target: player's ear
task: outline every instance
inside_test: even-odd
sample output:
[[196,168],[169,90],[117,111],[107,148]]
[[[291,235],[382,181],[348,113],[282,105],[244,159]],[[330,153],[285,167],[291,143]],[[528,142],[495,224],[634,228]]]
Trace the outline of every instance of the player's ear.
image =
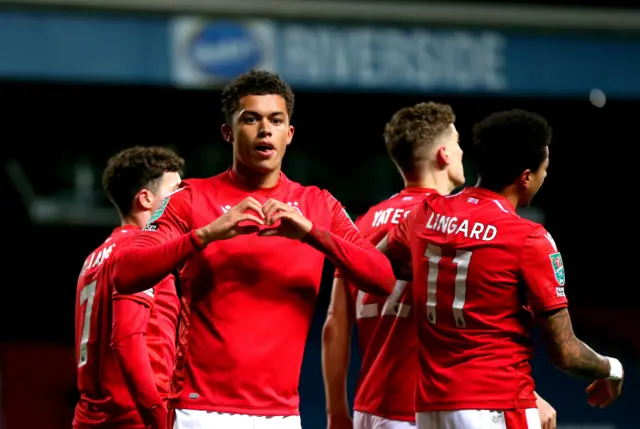
[[231,126],[225,123],[221,127],[221,132],[224,139],[226,141],[229,143],[233,143],[233,131]]
[[148,211],[152,209],[153,205],[153,196],[152,192],[147,189],[142,189],[136,196],[136,202],[143,210]]
[[519,179],[520,184],[523,188],[527,188],[530,186],[532,179],[532,171],[529,169],[525,170],[524,170],[520,177],[520,181]]
[[289,145],[292,141],[294,133],[294,127],[291,125],[290,124],[288,131],[287,141],[287,145]]
[[442,168],[448,166],[450,163],[450,157],[446,146],[445,145],[441,145],[437,150],[436,155],[438,165]]

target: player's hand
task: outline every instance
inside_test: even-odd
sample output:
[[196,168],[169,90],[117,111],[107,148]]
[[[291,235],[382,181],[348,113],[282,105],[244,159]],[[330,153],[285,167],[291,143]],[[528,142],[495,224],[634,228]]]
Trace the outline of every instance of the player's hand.
[[327,429],[353,429],[353,422],[351,416],[348,414],[339,414],[335,415],[327,415]]
[[586,389],[586,392],[588,396],[587,403],[593,407],[605,408],[611,404],[620,396],[624,377],[620,380],[604,379],[599,379],[590,384]]
[[263,207],[257,200],[252,197],[248,197],[206,226],[196,230],[196,234],[199,240],[205,245],[213,241],[226,240],[240,235],[253,233],[259,231],[259,225],[265,225]]
[[556,420],[557,414],[555,409],[545,400],[541,397],[537,395],[536,403],[538,410],[542,429],[556,429]]
[[265,224],[271,226],[280,220],[280,225],[261,230],[258,235],[265,236],[281,236],[293,239],[301,239],[311,231],[313,224],[292,206],[270,198],[262,207],[262,212],[265,217]]

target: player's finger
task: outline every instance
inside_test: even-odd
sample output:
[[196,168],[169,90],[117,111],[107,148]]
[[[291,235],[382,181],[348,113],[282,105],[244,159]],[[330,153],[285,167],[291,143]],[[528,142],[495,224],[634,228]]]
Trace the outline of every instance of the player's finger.
[[264,209],[265,216],[268,224],[273,224],[276,220],[275,216],[279,213],[283,212],[282,208],[277,204],[273,203]]
[[279,220],[282,219],[291,219],[291,213],[284,211],[279,211],[273,215],[271,219],[271,222],[274,223]]
[[589,394],[593,392],[595,389],[598,383],[598,381],[595,381],[591,383],[591,384],[586,387],[585,392],[585,393]]
[[617,399],[617,395],[612,391],[609,391],[607,396],[603,398],[603,399],[600,404],[600,408],[605,408],[612,404]]
[[249,202],[246,207],[245,210],[251,210],[255,212],[258,216],[264,219],[265,217],[262,206],[259,203],[255,202]]
[[264,225],[265,222],[261,219],[256,216],[249,213],[244,213],[238,216],[236,224],[237,224],[244,221],[250,221],[254,222],[259,225]]
[[263,211],[263,207],[258,201],[251,197],[249,197],[244,200],[238,206],[240,210],[240,211],[244,212],[245,210],[250,209],[256,212],[260,217],[264,217]]

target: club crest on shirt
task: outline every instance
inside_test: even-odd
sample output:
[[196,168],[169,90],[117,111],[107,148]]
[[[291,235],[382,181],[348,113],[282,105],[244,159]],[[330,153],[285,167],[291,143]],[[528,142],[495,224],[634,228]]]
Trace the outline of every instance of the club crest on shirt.
[[552,265],[554,271],[555,277],[559,285],[562,286],[565,284],[565,271],[563,261],[560,253],[556,252],[549,255]]

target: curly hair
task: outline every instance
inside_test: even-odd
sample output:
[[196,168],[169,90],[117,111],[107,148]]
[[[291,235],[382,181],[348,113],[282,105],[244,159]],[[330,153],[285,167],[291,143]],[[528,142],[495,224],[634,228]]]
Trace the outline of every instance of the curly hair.
[[514,109],[507,111],[493,113],[475,125],[473,132],[473,150],[482,187],[499,192],[511,184],[527,169],[537,172],[547,157],[546,147],[550,144],[552,137],[552,129],[546,120],[538,114],[518,109]]
[[103,186],[109,198],[123,216],[128,214],[132,209],[135,196],[143,189],[149,189],[153,191],[158,184],[165,172],[180,172],[184,166],[184,159],[168,148],[156,146],[150,147],[137,146],[122,151],[110,158],[104,171],[102,179]]
[[289,85],[275,73],[263,70],[254,70],[239,76],[232,82],[224,88],[221,98],[222,100],[222,113],[224,114],[226,123],[231,124],[233,115],[237,111],[241,98],[250,95],[269,95],[273,94],[281,96],[285,100],[288,116],[292,118],[294,107],[294,93]]
[[410,170],[414,164],[416,156],[422,148],[432,144],[449,126],[455,122],[455,115],[451,106],[432,102],[423,102],[410,107],[403,108],[396,112],[385,126],[384,133],[384,138],[387,150],[392,159],[401,170],[406,171]]

